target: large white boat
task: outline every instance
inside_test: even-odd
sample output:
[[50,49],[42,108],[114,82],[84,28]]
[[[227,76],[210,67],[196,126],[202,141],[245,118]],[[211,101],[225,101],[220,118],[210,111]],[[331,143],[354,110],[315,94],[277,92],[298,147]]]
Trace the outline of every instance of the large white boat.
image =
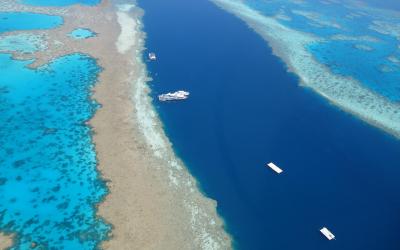
[[190,93],[186,91],[180,90],[179,91],[166,93],[167,94],[162,94],[158,96],[159,101],[165,101],[182,100],[187,99]]

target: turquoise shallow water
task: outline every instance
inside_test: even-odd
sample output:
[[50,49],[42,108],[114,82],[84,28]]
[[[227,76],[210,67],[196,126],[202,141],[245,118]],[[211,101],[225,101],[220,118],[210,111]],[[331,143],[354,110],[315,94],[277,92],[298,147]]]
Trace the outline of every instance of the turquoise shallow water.
[[96,33],[95,33],[89,29],[81,28],[79,28],[74,30],[68,35],[78,40],[85,39],[96,36]]
[[27,249],[33,241],[47,249],[93,249],[99,241],[105,239],[109,226],[95,216],[94,204],[99,202],[107,191],[96,170],[96,156],[92,142],[90,129],[85,123],[94,113],[98,105],[90,99],[90,90],[100,69],[93,58],[80,54],[75,54],[62,57],[36,70],[25,67],[31,62],[12,60],[9,54],[0,54],[0,123],[2,127],[0,131],[0,167],[0,230],[18,233],[18,240],[13,249]]
[[45,29],[49,29],[54,28],[63,24],[63,20],[61,17],[57,16],[48,15],[25,12],[0,12],[0,33],[18,30],[28,30]]
[[107,191],[96,172],[96,157],[90,134],[90,128],[84,124],[93,114],[97,105],[89,100],[89,92],[95,81],[99,69],[94,60],[85,55],[75,54],[60,58],[36,70],[25,68],[29,61],[14,61],[6,54],[0,54],[0,121],[3,125],[0,131],[0,165],[2,169],[0,173],[0,228],[6,231],[18,232],[19,240],[14,249],[25,248],[33,241],[48,247],[71,249],[89,249],[94,247],[100,239],[104,239],[109,228],[104,222],[95,218],[95,211],[93,204],[99,202]]
[[[28,65],[33,61],[13,60],[9,54],[0,54],[0,133],[0,216],[0,231],[16,233],[16,241],[12,249],[29,249],[34,241],[39,249],[95,249],[99,243],[107,238],[110,226],[96,216],[95,205],[102,200],[107,190],[96,169],[97,163],[96,154],[91,136],[91,129],[86,123],[93,115],[99,105],[91,99],[91,90],[101,69],[93,58],[84,54],[76,53],[57,58],[37,69],[31,69]],[[63,17],[23,12],[2,12],[0,16],[0,33],[18,30],[22,31],[55,28],[63,24]],[[26,32],[16,35],[3,36],[0,41],[0,48],[4,51],[18,51],[26,53],[46,49],[46,43],[41,37]],[[47,1],[60,4],[70,4],[78,1]],[[46,3],[46,1],[32,1],[32,3]]]
[[42,6],[66,6],[75,4],[90,5],[95,5],[99,3],[100,3],[101,0],[23,0],[22,2],[25,4],[31,5]]
[[41,36],[34,35],[30,34],[19,34],[17,35],[10,35],[2,37],[0,37],[0,51],[8,52],[12,51],[16,51],[24,53],[30,53],[35,52],[39,50],[43,50],[47,48],[47,43],[43,40]]
[[[311,34],[322,41],[309,45],[308,49],[317,60],[331,69],[334,73],[351,77],[358,80],[363,86],[394,102],[400,102],[400,85],[398,81],[400,77],[400,51],[398,46],[400,37],[400,16],[386,10],[373,8],[373,5],[365,7],[360,7],[349,1],[334,2],[328,3],[324,1],[308,1],[298,2],[282,0],[265,1],[257,0],[246,0],[246,4],[266,16],[274,17],[282,24],[293,29]],[[396,4],[388,2],[388,7],[393,8]],[[396,7],[400,8],[398,2]],[[369,1],[361,1],[366,3]]]
[[[31,249],[31,244],[35,243],[38,249],[95,249],[100,242],[106,239],[111,227],[101,219],[97,218],[95,205],[102,200],[107,190],[96,169],[97,163],[96,154],[91,137],[91,129],[86,123],[93,115],[99,105],[90,99],[91,90],[101,69],[93,58],[83,54],[77,53],[58,58],[37,69],[31,69],[28,65],[33,61],[13,60],[9,54],[0,54],[0,142],[2,146],[0,150],[0,231],[15,233],[16,241],[11,249]],[[0,12],[0,32],[52,29],[63,24],[63,17],[25,12]],[[16,51],[29,53],[46,48],[46,42],[41,37],[25,32],[20,34],[4,36],[0,41],[0,49],[4,51]],[[76,3],[81,1],[27,1],[33,4],[50,3],[61,5]],[[98,1],[82,1],[89,5]]]

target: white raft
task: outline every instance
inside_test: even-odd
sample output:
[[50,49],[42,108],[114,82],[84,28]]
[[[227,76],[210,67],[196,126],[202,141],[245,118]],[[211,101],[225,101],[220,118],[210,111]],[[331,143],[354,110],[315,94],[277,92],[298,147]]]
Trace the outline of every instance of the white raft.
[[333,233],[329,231],[326,227],[322,227],[324,228],[320,229],[320,231],[328,240],[332,240],[336,238],[335,237]]
[[269,167],[277,173],[279,174],[283,172],[283,170],[281,169],[273,163],[271,162],[272,163],[268,163],[267,166]]

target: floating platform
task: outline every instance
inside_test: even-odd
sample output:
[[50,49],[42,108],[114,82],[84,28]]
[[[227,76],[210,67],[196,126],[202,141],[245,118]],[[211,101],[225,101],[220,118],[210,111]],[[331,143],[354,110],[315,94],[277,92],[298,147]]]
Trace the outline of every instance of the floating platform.
[[272,163],[268,163],[267,166],[269,167],[277,173],[279,174],[283,172],[284,171],[273,163],[271,162]]
[[324,226],[321,230],[320,228],[320,232],[329,240],[331,240],[335,239],[335,235],[325,227]]

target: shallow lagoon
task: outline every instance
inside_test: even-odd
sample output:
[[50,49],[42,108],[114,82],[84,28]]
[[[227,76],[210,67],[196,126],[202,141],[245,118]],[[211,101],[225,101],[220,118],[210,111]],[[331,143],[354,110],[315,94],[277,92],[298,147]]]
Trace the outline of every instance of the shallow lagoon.
[[[351,77],[359,81],[365,87],[394,102],[400,101],[400,87],[398,83],[400,76],[400,64],[392,62],[388,58],[399,58],[400,52],[398,45],[398,39],[400,18],[394,13],[390,11],[359,6],[349,3],[345,5],[341,3],[318,1],[305,1],[301,2],[278,0],[271,2],[256,0],[248,0],[246,4],[266,16],[274,18],[284,25],[295,30],[311,34],[321,40],[309,46],[309,52],[320,62],[337,74]],[[286,16],[285,20],[280,19],[281,16]],[[342,37],[340,40],[335,37]]]
[[73,38],[79,40],[85,39],[96,36],[96,33],[92,31],[90,29],[80,28],[79,28],[74,30],[70,33],[68,35]]
[[0,37],[0,51],[8,52],[13,51],[15,51],[25,53],[32,53],[37,51],[46,49],[47,45],[47,41],[44,40],[42,36],[41,36],[29,34],[22,33],[24,34],[12,35],[4,36]]
[[41,14],[25,12],[0,12],[0,18],[1,22],[0,29],[0,33],[5,32],[23,30],[51,29],[59,26],[63,24],[63,17]]
[[75,4],[90,5],[95,5],[101,2],[99,1],[101,0],[23,0],[22,2],[25,4],[31,5],[42,6],[66,6]]
[[100,241],[105,239],[110,227],[101,220],[96,217],[94,205],[100,201],[107,191],[96,170],[96,156],[92,142],[90,129],[85,123],[95,112],[98,105],[90,100],[90,91],[100,70],[94,59],[82,54],[74,54],[59,58],[35,70],[26,67],[31,61],[12,60],[9,54],[0,54],[0,122],[2,126],[0,133],[0,163],[2,170],[0,174],[0,227],[2,231],[17,232],[17,240],[13,249],[27,249],[33,241],[39,246],[47,248],[84,249],[93,249]]
[[[33,244],[42,249],[94,249],[101,241],[106,239],[111,226],[96,216],[95,205],[102,200],[107,190],[96,169],[97,159],[91,136],[91,129],[86,123],[98,108],[98,104],[91,100],[91,90],[96,81],[100,69],[95,60],[87,55],[77,53],[60,57],[37,69],[28,68],[33,61],[13,60],[10,54],[0,54],[0,123],[2,127],[0,131],[0,167],[0,231],[15,233],[16,239],[11,249],[29,249]],[[25,12],[0,12],[0,32],[53,29],[63,24],[63,17]],[[43,37],[27,33],[15,34],[0,37],[0,50],[5,51],[14,51],[30,53],[47,48]],[[70,4],[78,1],[48,1],[59,4]],[[47,1],[31,1],[37,3],[44,3]]]

